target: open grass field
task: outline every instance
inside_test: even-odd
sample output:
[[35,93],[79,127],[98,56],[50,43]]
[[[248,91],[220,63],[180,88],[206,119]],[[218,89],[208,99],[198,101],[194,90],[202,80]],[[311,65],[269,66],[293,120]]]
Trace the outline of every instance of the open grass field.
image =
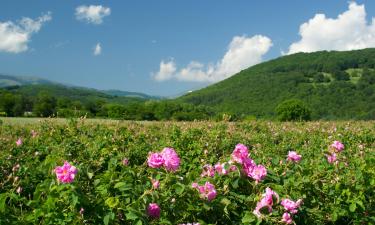
[[109,120],[22,119],[18,118],[1,118],[0,137],[0,224],[185,224],[189,223],[212,224],[375,224],[375,122],[319,122],[297,123],[262,122],[237,123],[213,122],[132,122]]

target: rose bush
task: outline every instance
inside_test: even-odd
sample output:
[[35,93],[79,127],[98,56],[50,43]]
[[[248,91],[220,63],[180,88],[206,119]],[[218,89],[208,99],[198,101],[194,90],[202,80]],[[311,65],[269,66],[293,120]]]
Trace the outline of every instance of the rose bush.
[[130,122],[104,125],[92,123],[82,120],[74,120],[65,124],[43,122],[29,125],[1,125],[0,130],[0,224],[294,224],[375,224],[374,198],[375,170],[375,128],[371,122],[334,122],[286,123],[256,122],[246,123],[215,123],[211,122],[179,123],[172,122],[143,124]]

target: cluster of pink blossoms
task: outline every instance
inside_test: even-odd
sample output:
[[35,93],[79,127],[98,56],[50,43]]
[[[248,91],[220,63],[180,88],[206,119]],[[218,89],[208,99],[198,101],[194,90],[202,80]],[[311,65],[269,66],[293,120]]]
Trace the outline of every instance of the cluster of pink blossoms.
[[245,145],[241,144],[237,144],[231,156],[232,160],[237,163],[242,164],[243,168],[243,172],[249,177],[253,178],[256,182],[258,182],[262,180],[266,177],[267,173],[267,172],[266,168],[262,165],[258,165],[250,158],[249,157],[248,149]]
[[261,217],[261,212],[264,212],[264,210],[269,213],[273,212],[272,211],[272,206],[273,206],[275,202],[276,205],[279,201],[279,195],[270,188],[268,188],[267,186],[266,191],[262,196],[263,198],[258,202],[254,211],[253,212],[257,217]]
[[216,197],[217,193],[214,185],[209,182],[206,182],[205,185],[200,186],[198,183],[194,183],[193,182],[192,187],[196,189],[200,192],[202,198],[207,199],[209,201],[211,201]]
[[226,175],[230,172],[237,170],[237,168],[235,165],[231,165],[228,163],[221,163],[219,162],[214,165],[214,166],[207,164],[203,166],[203,172],[201,173],[201,177],[214,177],[216,173],[220,175]]
[[295,202],[289,199],[283,199],[280,204],[283,206],[286,211],[283,215],[282,218],[282,222],[289,224],[293,223],[293,220],[291,214],[295,214],[298,212],[298,208],[299,208],[302,202],[302,199],[300,199]]
[[173,148],[165,148],[159,153],[149,153],[148,160],[147,160],[149,167],[155,168],[159,168],[163,166],[169,171],[176,171],[178,168],[180,164],[180,159],[178,155]]
[[344,145],[339,141],[334,141],[333,144],[330,145],[331,149],[330,154],[326,154],[327,160],[329,163],[334,164],[332,163],[337,163],[337,154],[335,153],[339,153],[343,151],[344,147]]
[[[265,192],[262,196],[263,198],[258,202],[254,211],[253,212],[256,216],[260,218],[262,215],[262,213],[272,213],[273,209],[272,206],[279,203],[279,195],[271,189],[267,187]],[[291,224],[293,222],[291,214],[296,214],[302,202],[301,198],[295,202],[289,199],[283,199],[280,203],[284,208],[286,211],[283,215],[281,221],[287,224]]]
[[67,161],[65,161],[63,166],[60,166],[56,167],[54,171],[55,171],[57,179],[61,182],[64,183],[69,183],[73,182],[78,171],[75,166],[70,165]]
[[287,159],[288,161],[299,162],[301,160],[302,156],[298,154],[296,154],[298,153],[294,151],[290,151],[289,150]]

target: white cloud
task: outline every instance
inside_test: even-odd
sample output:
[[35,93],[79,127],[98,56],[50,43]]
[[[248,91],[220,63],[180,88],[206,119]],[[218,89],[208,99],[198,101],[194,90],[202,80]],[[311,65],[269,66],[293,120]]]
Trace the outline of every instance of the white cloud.
[[175,79],[182,81],[203,82],[211,82],[211,83],[223,80],[239,72],[244,69],[261,62],[263,54],[266,54],[272,45],[272,41],[268,37],[260,35],[256,35],[252,37],[242,36],[235,36],[232,40],[228,47],[228,49],[224,56],[215,64],[211,64],[205,65],[196,61],[192,61],[185,67],[177,70],[176,65],[173,59],[166,62],[162,61],[160,64],[159,72],[151,74],[155,80],[160,81]]
[[173,78],[173,76],[176,71],[176,66],[172,58],[171,60],[167,62],[161,61],[160,66],[159,72],[158,72],[153,76],[155,80],[160,81],[168,80],[172,78]]
[[348,10],[338,15],[338,18],[328,18],[323,14],[317,14],[311,19],[300,26],[299,32],[301,39],[297,42],[291,44],[289,48],[288,54],[299,52],[310,52],[322,50],[349,50],[360,49],[370,47],[375,47],[375,18],[372,18],[371,24],[366,21],[366,13],[364,5],[359,5],[354,2],[350,2]]
[[28,43],[31,39],[31,35],[38,32],[41,28],[44,23],[52,19],[51,13],[49,12],[41,16],[34,20],[30,18],[25,17],[15,23],[11,21],[0,22],[0,52],[19,53],[28,50]]
[[101,54],[102,48],[100,43],[97,43],[94,48],[94,50],[93,54],[96,56]]
[[91,5],[89,6],[83,5],[76,7],[76,11],[75,14],[77,19],[83,21],[87,21],[85,22],[90,23],[98,25],[102,23],[105,16],[109,16],[111,13],[111,9],[107,7],[103,7],[102,5]]

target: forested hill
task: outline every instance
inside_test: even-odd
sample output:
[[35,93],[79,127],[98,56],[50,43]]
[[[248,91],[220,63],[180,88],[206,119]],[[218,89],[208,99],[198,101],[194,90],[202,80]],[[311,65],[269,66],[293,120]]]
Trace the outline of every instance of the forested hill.
[[275,108],[282,102],[289,99],[300,99],[312,110],[312,119],[375,119],[375,49],[360,50],[339,52],[335,51],[324,51],[312,53],[299,53],[282,57],[253,66],[225,80],[200,90],[192,92],[177,99],[179,101],[200,105],[212,106],[217,112],[234,114],[240,117],[253,116],[260,118],[275,118]]

